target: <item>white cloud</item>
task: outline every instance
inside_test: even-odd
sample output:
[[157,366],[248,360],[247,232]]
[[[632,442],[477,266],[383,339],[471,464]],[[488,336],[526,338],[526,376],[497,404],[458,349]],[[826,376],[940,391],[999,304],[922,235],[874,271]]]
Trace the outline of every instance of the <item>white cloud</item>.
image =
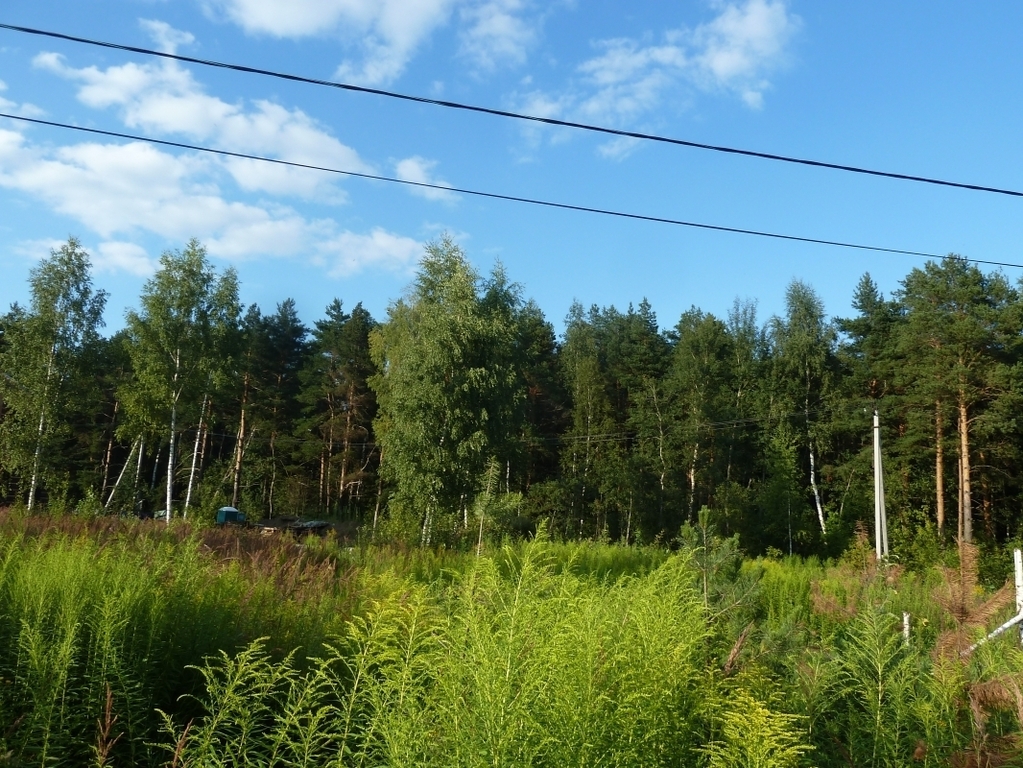
[[[45,114],[44,110],[30,103],[26,102],[19,105],[15,102],[0,96],[0,111],[4,111],[13,114],[18,114],[27,117],[41,117]],[[0,94],[9,88],[4,81],[0,79]]]
[[250,34],[296,39],[311,36],[337,36],[358,54],[345,59],[334,73],[338,80],[375,86],[390,84],[403,73],[416,53],[434,32],[447,24],[454,10],[459,24],[460,53],[484,71],[505,65],[521,65],[535,42],[549,4],[538,4],[531,0],[289,0],[205,0],[206,9],[230,20]]
[[[445,181],[432,177],[432,171],[438,163],[418,156],[413,156],[395,162],[395,171],[398,178],[406,181],[448,187],[452,186]],[[412,193],[429,200],[440,201],[451,203],[460,199],[454,193],[438,189],[423,187],[408,187]]]
[[160,51],[173,54],[177,52],[179,47],[190,45],[195,42],[195,36],[188,32],[175,29],[165,22],[157,20],[139,19],[140,25],[150,36],[158,46]]
[[[771,87],[769,75],[787,62],[789,44],[801,26],[800,18],[788,12],[785,0],[742,0],[738,2],[713,2],[717,14],[713,19],[694,28],[668,30],[659,41],[619,38],[595,42],[599,54],[577,66],[578,80],[562,94],[531,93],[519,98],[521,110],[542,116],[559,116],[614,126],[629,125],[655,112],[669,100],[677,107],[687,102],[693,89],[706,92],[725,92],[739,97],[750,109],[761,109],[765,92]],[[619,158],[632,147],[626,142],[614,141],[599,147],[602,155]]]
[[358,60],[347,59],[338,68],[336,78],[368,85],[379,85],[391,82],[401,74],[420,45],[439,27],[446,23],[457,0],[287,0],[206,0],[207,8],[221,13],[248,33],[295,39],[314,35],[336,35],[359,48],[362,55]]
[[100,243],[92,262],[97,272],[107,272],[111,273],[124,272],[142,277],[148,277],[156,271],[157,262],[147,254],[144,248],[134,243],[121,241],[109,241]]
[[790,15],[781,0],[749,0],[741,6],[729,3],[713,21],[697,28],[691,37],[697,65],[696,78],[715,86],[738,92],[750,106],[758,109],[762,102],[762,92],[770,86],[765,77],[766,73],[785,60],[785,46],[798,30],[801,23],[798,17]]
[[[373,168],[359,157],[358,153],[332,136],[301,110],[287,108],[266,100],[256,101],[251,107],[229,103],[207,94],[188,72],[173,62],[140,65],[131,63],[102,70],[95,67],[77,68],[68,66],[60,54],[42,53],[33,60],[36,66],[81,84],[77,96],[82,103],[95,108],[119,107],[126,126],[159,134],[173,134],[234,151],[272,157],[300,163],[372,174]],[[340,200],[331,177],[319,172],[238,159],[227,159],[222,164],[244,190]]]
[[[151,266],[144,251],[132,245],[132,235],[151,234],[179,244],[194,236],[205,242],[211,255],[229,259],[264,257],[296,257],[318,253],[335,254],[348,272],[362,268],[404,268],[408,260],[407,244],[414,241],[378,229],[366,236],[340,231],[331,220],[309,220],[287,206],[257,205],[227,200],[210,178],[216,164],[204,158],[171,155],[144,143],[113,145],[85,143],[49,150],[30,144],[22,133],[0,129],[0,186],[33,196],[54,210],[72,218],[103,239],[96,261],[98,268],[143,274]],[[372,246],[360,251],[351,246],[362,236]]]
[[639,146],[639,140],[631,137],[618,137],[599,146],[598,151],[600,155],[608,159],[615,160],[622,160],[632,153]]
[[462,52],[483,69],[491,70],[501,64],[520,65],[525,62],[528,50],[536,41],[538,20],[526,16],[530,4],[525,0],[484,0],[461,9],[460,16],[466,26],[461,33]]
[[396,235],[378,227],[373,229],[369,234],[359,234],[345,231],[330,239],[319,244],[319,253],[330,265],[329,269],[331,276],[337,277],[349,275],[367,268],[380,268],[395,272],[408,272],[415,266],[423,252],[424,244],[412,238]]

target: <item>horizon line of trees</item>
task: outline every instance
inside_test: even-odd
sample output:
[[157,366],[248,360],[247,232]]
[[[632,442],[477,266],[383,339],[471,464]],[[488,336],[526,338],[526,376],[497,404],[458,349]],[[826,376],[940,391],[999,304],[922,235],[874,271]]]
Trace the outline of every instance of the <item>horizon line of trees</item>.
[[833,553],[872,520],[871,413],[881,411],[890,532],[894,548],[957,538],[1001,542],[1020,536],[1023,429],[1016,416],[1023,401],[1023,300],[1002,273],[987,274],[955,254],[912,270],[887,299],[866,273],[855,288],[852,317],[830,320],[813,288],[797,280],[787,287],[784,315],[758,321],[755,303],[738,301],[723,319],[694,307],[665,329],[646,300],[626,309],[571,306],[562,336],[501,268],[482,277],[447,237],[428,245],[412,287],[378,322],[358,303],[350,311],[336,298],[311,328],[302,323],[290,298],[269,311],[239,304],[237,275],[231,268],[217,274],[198,240],[164,254],[120,332],[101,335],[106,294],[92,285],[88,253],[73,237],[31,271],[29,306],[13,305],[0,319],[0,502],[37,508],[207,518],[218,505],[238,506],[252,516],[333,516],[422,543],[470,541],[529,528],[543,520],[555,535],[636,542],[669,541],[704,508],[750,552]]

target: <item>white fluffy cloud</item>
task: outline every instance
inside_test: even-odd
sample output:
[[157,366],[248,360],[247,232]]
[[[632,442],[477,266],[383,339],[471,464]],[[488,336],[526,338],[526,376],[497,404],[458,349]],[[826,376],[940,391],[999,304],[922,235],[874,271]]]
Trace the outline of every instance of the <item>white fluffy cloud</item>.
[[[406,181],[447,187],[452,186],[445,181],[434,177],[432,172],[438,163],[418,156],[413,156],[395,162],[395,171],[398,178]],[[444,190],[422,187],[409,187],[412,193],[429,200],[441,201],[450,203],[458,200],[458,195]]]
[[[239,152],[268,156],[295,162],[372,174],[373,167],[362,160],[356,151],[332,136],[301,110],[286,108],[270,101],[260,100],[251,105],[232,104],[205,93],[189,72],[172,62],[137,64],[133,63],[101,69],[94,67],[75,68],[68,65],[62,55],[42,52],[34,60],[35,66],[80,84],[77,95],[82,104],[99,109],[116,107],[128,127],[162,135],[169,134]],[[244,190],[320,198],[337,196],[332,179],[323,173],[230,158],[222,163]]]
[[761,108],[764,91],[771,86],[767,76],[785,61],[787,45],[800,27],[800,19],[789,13],[783,0],[746,0],[740,4],[718,3],[719,13],[714,19],[691,30],[684,28],[668,32],[661,44],[645,45],[629,38],[601,42],[602,54],[578,67],[592,89],[591,95],[583,101],[584,114],[627,120],[649,111],[662,102],[666,92],[681,81],[687,81],[704,90],[721,90],[737,94],[752,108]]
[[175,54],[179,47],[190,45],[195,42],[195,36],[188,32],[175,29],[165,22],[158,20],[141,19],[139,22],[141,27],[148,32],[150,36],[157,44],[160,50],[167,53]]
[[[260,257],[298,257],[310,254],[327,254],[339,264],[331,269],[351,272],[366,268],[406,270],[413,247],[422,250],[419,242],[377,229],[365,236],[343,231],[331,220],[309,220],[288,206],[258,205],[228,200],[210,179],[211,160],[189,156],[175,156],[143,143],[113,144],[85,143],[52,149],[32,145],[21,132],[0,129],[0,186],[28,194],[58,212],[71,217],[103,239],[96,258],[97,269],[148,274],[153,264],[143,249],[132,243],[132,236],[152,234],[179,244],[194,236],[203,241],[212,255],[229,259]],[[364,238],[365,249],[355,248]]]
[[146,250],[135,243],[122,241],[108,241],[100,243],[92,259],[93,265],[97,272],[105,272],[114,273],[123,272],[142,277],[148,277],[156,271],[157,262],[147,254]]
[[[534,91],[518,97],[523,110],[540,109],[532,114],[572,118],[611,125],[628,125],[662,107],[666,101],[685,101],[692,88],[708,92],[719,91],[739,96],[752,110],[762,108],[764,92],[770,88],[769,75],[787,61],[788,46],[802,24],[799,18],[788,11],[785,0],[743,0],[739,2],[714,2],[717,16],[698,27],[669,30],[658,43],[625,37],[595,42],[599,54],[577,66],[578,80],[566,91],[556,95]],[[607,157],[623,157],[635,144],[616,140],[599,148]]]
[[318,249],[321,256],[328,262],[331,276],[345,276],[368,267],[382,268],[389,271],[404,272],[414,267],[423,252],[424,244],[414,239],[390,233],[378,227],[373,229],[369,234],[359,234],[345,231],[319,244]]
[[336,36],[358,54],[343,60],[335,74],[338,79],[359,84],[376,86],[389,84],[402,74],[419,48],[454,16],[459,26],[461,53],[480,69],[489,70],[501,65],[517,65],[524,62],[527,51],[535,42],[542,19],[543,5],[538,9],[532,0],[205,0],[205,7],[215,15],[223,16],[250,34],[298,39],[309,36]]
[[[28,117],[41,117],[46,113],[42,109],[32,104],[27,102],[19,104],[0,95],[0,111],[4,111],[10,114],[16,114]],[[0,93],[5,92],[8,88],[7,84],[2,80],[0,80]]]
[[693,75],[705,84],[738,92],[751,108],[762,107],[763,93],[770,86],[766,74],[785,59],[785,47],[799,28],[801,20],[789,14],[782,0],[749,0],[741,6],[730,4],[711,22],[697,28],[691,37],[696,67]]
[[250,34],[295,38],[318,35],[336,35],[359,49],[362,55],[358,60],[345,60],[338,69],[337,78],[363,84],[378,85],[393,81],[404,69],[419,46],[437,28],[446,23],[457,0],[206,0],[207,8],[226,17]]
[[462,53],[467,56],[483,69],[493,69],[502,64],[519,65],[525,62],[528,50],[533,46],[538,35],[538,22],[535,16],[529,15],[530,5],[526,0],[484,0],[462,7],[460,16],[465,26],[461,32]]

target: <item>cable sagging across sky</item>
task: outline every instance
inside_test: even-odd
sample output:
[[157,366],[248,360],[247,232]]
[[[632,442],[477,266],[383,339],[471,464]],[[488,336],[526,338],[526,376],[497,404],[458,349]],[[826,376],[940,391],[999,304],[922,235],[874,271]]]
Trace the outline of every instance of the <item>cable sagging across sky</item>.
[[[442,191],[504,201],[676,226],[841,248],[911,256],[940,260],[943,256],[937,253],[838,241],[698,222],[525,197],[422,182],[302,163],[139,135],[80,126],[0,112],[0,118],[74,131],[241,159],[260,161],[277,165]],[[1023,264],[966,258],[965,262],[1023,269]]]
[[0,29],[161,58],[186,63],[269,77],[294,82],[380,96],[429,105],[597,133],[619,137],[686,147],[740,156],[897,180],[1017,197],[1023,197],[1023,191],[888,171],[700,142],[595,125],[407,94],[351,84],[314,78],[255,67],[193,57],[146,48],[115,43],[22,26],[0,23]]

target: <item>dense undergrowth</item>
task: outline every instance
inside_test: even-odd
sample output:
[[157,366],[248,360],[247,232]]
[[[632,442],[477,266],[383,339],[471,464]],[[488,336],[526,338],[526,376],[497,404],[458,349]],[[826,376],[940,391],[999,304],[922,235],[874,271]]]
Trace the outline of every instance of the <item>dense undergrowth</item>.
[[732,539],[716,539],[708,527],[683,530],[676,550],[538,540],[487,547],[482,554],[259,537],[240,530],[215,530],[103,519],[26,517],[0,514],[0,765],[217,766],[976,766],[1017,764],[1023,705],[1023,654],[1016,629],[971,651],[969,646],[1012,613],[1010,593],[979,588],[976,551],[966,547],[956,566],[908,570],[878,566],[863,544],[832,564],[802,558],[744,560]]

